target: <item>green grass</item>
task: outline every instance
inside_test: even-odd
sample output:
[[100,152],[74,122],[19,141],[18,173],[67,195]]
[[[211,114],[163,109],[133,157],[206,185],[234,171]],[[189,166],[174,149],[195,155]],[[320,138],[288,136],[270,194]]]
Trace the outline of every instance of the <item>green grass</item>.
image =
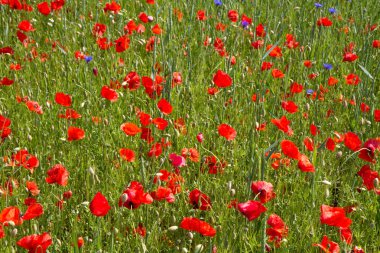
[[[214,245],[222,252],[264,252],[266,220],[272,212],[278,214],[289,227],[289,233],[279,249],[270,244],[273,252],[320,252],[312,243],[320,243],[324,234],[339,244],[342,252],[349,252],[354,245],[362,247],[367,252],[380,252],[380,198],[372,191],[357,192],[363,181],[356,174],[365,163],[341,143],[333,153],[321,146],[315,154],[306,150],[302,140],[309,135],[318,146],[336,131],[340,133],[355,132],[364,143],[367,139],[379,137],[380,123],[374,121],[373,111],[380,108],[379,69],[380,50],[372,47],[372,40],[380,39],[379,28],[370,32],[365,28],[379,22],[378,1],[325,1],[323,9],[316,9],[313,1],[224,1],[222,6],[215,6],[213,1],[157,1],[154,6],[141,1],[118,1],[123,10],[117,15],[102,12],[106,2],[90,1],[67,1],[63,9],[46,17],[36,12],[36,0],[30,3],[35,8],[33,12],[11,10],[5,5],[0,5],[0,47],[11,46],[15,52],[14,56],[0,55],[0,79],[6,76],[16,82],[11,86],[0,86],[0,114],[11,119],[12,134],[0,144],[0,155],[10,157],[18,149],[26,149],[38,157],[40,164],[33,174],[21,167],[11,167],[2,162],[0,169],[0,182],[3,186],[10,177],[20,183],[11,196],[3,196],[0,200],[0,209],[16,205],[23,212],[27,209],[23,202],[28,195],[24,181],[35,181],[42,192],[35,199],[44,206],[44,214],[17,227],[17,235],[11,227],[4,227],[6,236],[0,242],[1,252],[22,252],[15,242],[27,235],[49,232],[54,240],[48,252],[179,252],[183,247],[193,252],[198,244],[204,245],[203,252],[211,252]],[[227,163],[223,174],[211,175],[201,171],[202,163],[188,162],[181,172],[184,181],[174,203],[156,201],[133,210],[118,207],[118,201],[126,185],[133,181],[140,181],[148,193],[156,189],[153,178],[160,169],[173,170],[168,157],[172,153],[178,154],[185,148],[197,147],[201,160],[213,154]],[[130,70],[149,77],[157,73],[156,62],[161,65],[160,75],[165,78],[163,95],[173,105],[173,114],[162,116],[156,105],[158,100],[149,99],[142,87],[133,92],[120,88],[118,102],[111,103],[100,96],[101,87],[117,80],[121,83]],[[151,146],[137,136],[126,136],[119,128],[125,121],[140,124],[135,114],[135,106],[153,117],[162,117],[169,121],[169,127],[163,132],[150,125],[156,142],[163,138],[172,143],[157,160],[146,156]],[[105,36],[112,42],[124,34],[123,27],[131,19],[141,24],[137,17],[141,11],[153,16],[154,22],[145,24],[146,33],[130,35],[130,48],[119,54],[112,48],[105,51],[99,49],[90,31],[96,22],[108,25]],[[250,222],[236,210],[226,207],[233,198],[243,202],[255,199],[250,189],[251,181],[264,180],[273,184],[277,197],[266,204],[267,212]],[[271,168],[272,159],[264,159],[264,153],[272,145],[286,139],[292,140],[316,167],[315,174],[299,171],[296,160],[276,170]],[[356,211],[347,215],[352,221],[353,245],[347,245],[339,239],[338,229],[321,224],[319,207],[323,204],[334,206],[356,205]],[[289,98],[299,106],[298,113],[290,114],[280,108],[292,82],[302,83],[305,89],[317,90],[320,84],[329,90],[323,101],[308,98],[304,92]],[[170,231],[168,227],[179,226],[183,216],[202,218],[217,229],[216,237],[210,238],[181,229]],[[83,117],[74,121],[57,118],[65,109],[53,101],[56,91],[71,94],[73,107]],[[70,171],[68,186],[48,185],[45,180],[47,170],[60,162]],[[233,85],[214,96],[207,95],[207,88],[213,87],[212,77],[219,68],[233,77]],[[87,204],[99,190],[105,195],[112,208],[105,217],[92,216]],[[195,187],[211,197],[212,209],[208,211],[193,210],[187,195]],[[16,39],[17,25],[22,20],[30,20],[37,31],[26,33],[34,42],[26,48]],[[259,37],[249,35],[259,23],[264,23],[267,32],[263,49],[255,50],[250,44]],[[146,52],[145,43],[152,35],[151,28],[157,22],[164,31],[154,51]],[[285,115],[290,120],[294,134],[291,138],[277,129],[270,121]],[[244,13],[254,21],[245,31],[239,23],[230,22],[226,13],[231,9],[237,10],[240,17]],[[16,101],[16,96],[26,96],[42,105],[44,112],[41,116],[31,112],[25,105]],[[216,37],[223,39],[227,53],[237,59],[236,66],[216,53],[212,43]],[[230,125],[237,130],[237,138],[230,142],[219,136],[217,128],[222,122]],[[286,74],[284,79],[274,79],[269,71],[260,71],[262,61],[270,61]],[[67,142],[67,129],[71,125],[85,129],[86,135],[83,140]],[[342,62],[344,49],[350,42],[354,43],[358,60],[352,63]],[[265,46],[276,43],[282,48],[283,58],[275,59],[266,55]],[[136,152],[136,162],[129,163],[120,159],[119,148],[130,148]],[[297,49],[287,49],[284,45],[286,34],[292,33],[300,44]],[[74,194],[61,211],[54,205],[68,189]],[[346,85],[344,75],[356,73],[363,81],[357,86]],[[179,118],[185,119],[187,134],[183,135],[174,129],[173,122]],[[37,58],[27,62],[32,48],[49,56],[45,63]],[[183,81],[181,85],[171,88],[172,72],[181,72]],[[316,21],[325,15],[333,21],[332,27],[317,27]],[[75,59],[74,54],[77,50],[94,57],[90,63]],[[131,231],[142,222],[147,231],[146,237],[135,236]],[[209,18],[203,22],[196,20],[196,12],[203,9]],[[327,85],[329,75],[340,79],[334,88]],[[314,123],[321,133],[311,137],[309,126]],[[86,239],[83,248],[77,249],[76,242],[79,235]],[[359,109],[362,101],[370,106],[370,113],[364,113]],[[21,71],[9,71],[10,63],[20,63]],[[265,96],[265,102],[252,102],[251,95]],[[225,33],[214,28],[219,21],[227,25]],[[267,122],[266,131],[256,131],[256,124]],[[355,99],[356,105],[337,101],[341,95],[347,100]],[[302,66],[305,59],[315,62],[310,70]],[[174,8],[183,12],[182,23],[176,19]],[[201,131],[206,140],[200,145],[195,138]],[[101,124],[93,124],[91,116],[102,117]],[[330,71],[323,69],[322,63],[330,63],[334,68]],[[202,46],[207,36],[213,39],[209,47]],[[335,7],[338,13],[334,16],[328,13],[328,7]],[[320,73],[314,81],[307,78],[310,73]],[[233,197],[228,187],[229,181],[236,193]],[[373,164],[370,169],[379,171],[379,164]],[[99,76],[92,75],[93,68],[98,68]],[[339,30],[347,26],[350,31],[346,34]],[[125,66],[119,66],[118,58],[124,59]],[[332,117],[326,118],[326,112],[333,109]],[[89,173],[89,167],[94,169],[96,177]],[[323,179],[329,181],[331,185],[322,184]],[[231,98],[233,104],[224,105]],[[282,151],[277,144],[275,152]],[[51,48],[54,41],[59,45]]]

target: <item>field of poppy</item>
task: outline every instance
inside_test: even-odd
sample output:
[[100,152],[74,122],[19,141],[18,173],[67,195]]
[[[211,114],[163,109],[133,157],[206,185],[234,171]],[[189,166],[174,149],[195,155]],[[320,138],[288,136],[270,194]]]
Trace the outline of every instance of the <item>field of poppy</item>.
[[380,252],[380,181],[378,160],[380,152],[380,21],[378,0],[359,1],[343,0],[315,2],[311,1],[213,0],[189,1],[139,0],[134,1],[0,0],[0,252],[256,252]]

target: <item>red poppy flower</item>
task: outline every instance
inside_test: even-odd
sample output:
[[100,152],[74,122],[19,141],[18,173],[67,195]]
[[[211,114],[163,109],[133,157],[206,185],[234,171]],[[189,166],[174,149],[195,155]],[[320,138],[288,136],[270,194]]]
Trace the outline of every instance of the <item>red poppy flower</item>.
[[272,62],[263,62],[261,66],[261,71],[263,71],[268,70],[272,68],[273,64]]
[[60,119],[61,118],[72,119],[77,119],[83,117],[73,109],[69,108],[67,108],[65,112],[65,114],[60,114],[58,115]]
[[330,76],[328,80],[328,84],[329,86],[333,86],[339,82],[340,81],[332,76]]
[[2,47],[4,48],[0,48],[0,54],[6,54],[13,55],[14,53],[14,49],[13,51],[12,47]]
[[46,16],[50,14],[51,10],[49,5],[50,4],[46,2],[42,2],[38,4],[37,7],[38,11],[42,14]]
[[157,24],[152,28],[152,32],[157,35],[158,35],[162,34],[162,30],[158,24]]
[[349,61],[347,62],[352,62],[358,59],[358,56],[357,55],[353,53],[348,52],[344,54],[343,61],[344,62]]
[[211,202],[210,197],[203,193],[199,190],[197,189],[195,189],[191,191],[189,195],[190,203],[193,207],[195,209],[206,210],[210,210],[212,206],[211,207]]
[[243,21],[249,24],[250,26],[252,23],[252,19],[247,16],[248,15],[243,14],[241,19],[242,23]]
[[323,17],[321,18],[317,21],[317,25],[319,26],[323,26],[328,27],[333,25],[331,24],[333,24],[331,20],[330,21],[327,17]]
[[107,26],[104,24],[99,23],[95,23],[92,30],[92,34],[96,37],[103,37],[103,35],[106,31],[107,30]]
[[112,13],[116,14],[121,10],[121,6],[118,4],[113,0],[112,1],[111,3],[106,3],[106,4],[103,10],[105,11],[103,12],[114,12]]
[[267,210],[261,203],[257,201],[250,200],[248,201],[243,203],[239,203],[238,206],[238,210],[250,221],[251,221],[257,218],[264,212]]
[[6,77],[5,77],[1,80],[0,81],[0,86],[9,86],[13,84],[14,82],[14,80],[9,79]]
[[225,138],[229,141],[234,140],[237,134],[236,130],[229,125],[227,124],[220,124],[218,128],[219,135]]
[[124,190],[122,195],[119,199],[119,204],[118,202],[119,208],[123,206],[129,209],[135,209],[139,207],[140,205],[145,204],[150,204],[154,201],[153,200],[152,196],[148,193],[144,192],[144,188],[143,187],[140,183],[136,181],[132,181],[128,187]]
[[124,35],[125,36],[122,36],[115,41],[115,46],[116,52],[120,53],[123,52],[129,48],[130,40],[128,36]]
[[26,184],[26,186],[28,190],[32,195],[32,196],[36,196],[39,195],[40,191],[38,188],[38,184],[37,186],[36,182],[32,181],[27,181]]
[[171,105],[166,99],[162,98],[162,100],[161,98],[157,105],[159,109],[163,114],[167,115],[171,114],[173,109]]
[[80,140],[85,138],[85,131],[83,129],[71,126],[68,129],[68,141]]
[[180,224],[180,227],[186,230],[197,232],[202,235],[205,236],[209,237],[213,237],[216,235],[216,231],[211,225],[206,222],[193,217],[184,217]]
[[298,111],[298,106],[292,101],[282,101],[281,105],[283,109],[292,114]]
[[277,69],[273,69],[272,72],[272,76],[275,78],[284,78],[285,76],[285,75],[281,70]]
[[154,200],[159,200],[157,201],[165,200],[169,203],[173,203],[175,201],[175,197],[171,189],[165,187],[159,186],[156,191],[151,192],[150,194]]
[[224,88],[228,87],[232,85],[232,78],[226,73],[220,70],[219,70],[214,74],[213,79],[214,84],[220,88]]
[[335,149],[335,143],[333,139],[329,138],[328,138],[326,142],[326,148],[331,151],[334,151]]
[[146,13],[142,12],[138,15],[138,17],[140,20],[141,21],[144,23],[148,23],[149,22],[148,17],[148,15]]
[[290,127],[289,125],[291,122],[285,117],[287,116],[283,116],[279,119],[272,119],[271,121],[277,128],[285,133],[290,136],[293,135],[293,131]]
[[66,186],[68,183],[69,172],[67,170],[64,166],[60,164],[57,164],[47,171],[48,177],[47,176],[45,180],[48,184],[52,184],[55,183],[62,186]]
[[260,23],[256,28],[255,31],[256,29],[256,36],[259,37],[265,37],[266,33],[265,29],[263,24]]
[[262,40],[256,40],[258,41],[253,41],[251,44],[252,47],[256,49],[258,49],[262,47],[263,45],[264,47],[264,41]]
[[351,132],[347,132],[344,136],[344,143],[346,147],[353,151],[356,151],[360,149],[362,144],[361,140],[359,138],[355,133]]
[[298,160],[301,154],[300,153],[297,146],[291,141],[287,140],[283,140],[281,143],[281,147],[283,154],[293,159]]
[[33,173],[35,168],[37,168],[39,165],[39,161],[36,157],[31,154],[29,154],[27,150],[21,149],[23,150],[20,150],[15,154],[11,156],[12,161],[15,162],[15,166],[21,166],[31,171],[31,173]]
[[367,189],[367,190],[371,190],[375,189],[374,181],[376,179],[380,180],[379,174],[377,171],[371,170],[369,165],[364,165],[357,174],[358,175],[362,178],[363,182],[363,183]]
[[134,234],[138,234],[143,237],[147,236],[146,235],[146,229],[143,225],[142,223],[139,223],[138,227],[134,228],[133,232]]
[[324,235],[322,240],[320,244],[314,244],[312,245],[321,248],[324,252],[329,253],[340,253],[340,248],[338,244],[339,243],[334,242],[330,240],[329,239],[326,235]]
[[279,247],[283,238],[287,236],[288,232],[288,228],[284,222],[281,218],[281,217],[275,214],[271,214],[267,220],[267,224],[271,227],[266,229],[266,234],[269,236],[268,241],[270,242],[274,241],[277,248],[278,247]]
[[286,37],[286,43],[285,43],[288,48],[291,49],[297,48],[299,45],[299,41],[298,43],[292,34],[287,34]]
[[357,75],[352,73],[346,76],[346,84],[351,85],[358,85],[361,81],[360,77]]
[[320,132],[317,127],[318,126],[316,126],[313,124],[311,124],[310,127],[310,133],[314,136],[315,136]]
[[103,196],[101,192],[97,192],[90,204],[90,210],[93,215],[98,216],[104,216],[108,213],[111,208],[107,200],[104,195]]
[[305,146],[308,151],[313,151],[314,149],[314,142],[310,137],[306,137],[303,142]]
[[70,95],[60,92],[57,92],[59,93],[56,93],[55,98],[55,102],[60,105],[66,107],[70,107],[72,103],[72,100]]
[[375,155],[375,151],[377,150],[380,151],[380,139],[369,139],[364,143],[362,148],[359,153],[359,155],[358,157],[363,160],[373,163],[376,163]]
[[128,83],[128,88],[130,91],[137,90],[139,88],[140,84],[140,76],[135,72],[129,72],[127,76],[124,79],[124,81]]
[[207,19],[206,14],[204,10],[201,10],[197,11],[196,19],[201,21],[205,21]]
[[44,232],[43,234],[39,235],[35,234],[23,237],[18,242],[17,240],[17,245],[23,248],[28,250],[29,253],[45,253],[47,249],[52,243],[52,239],[49,233]]
[[27,20],[24,20],[19,23],[18,27],[21,31],[28,32],[35,31],[35,29],[31,23]]
[[256,182],[252,182],[251,187],[252,192],[256,195],[259,195],[260,201],[263,204],[268,202],[272,199],[274,199],[276,195],[273,191],[273,186],[271,183],[263,181],[254,181]]
[[373,48],[380,48],[380,40],[374,40],[372,44]]
[[51,8],[56,11],[60,10],[64,5],[65,4],[65,0],[55,0],[51,1]]
[[320,209],[321,213],[320,220],[322,224],[325,224],[330,226],[334,226],[340,228],[347,228],[351,225],[352,221],[347,217],[346,216],[344,208],[338,207],[331,207],[327,205],[322,205]]
[[349,227],[347,228],[343,228],[339,229],[340,239],[346,243],[349,244],[353,243],[352,242],[353,237],[352,236],[352,232],[350,228]]
[[0,224],[0,239],[4,238],[5,236],[5,235],[2,224]]
[[290,88],[290,92],[294,94],[299,93],[301,93],[303,91],[303,87],[302,85],[295,82],[291,84]]
[[135,154],[133,150],[125,148],[123,148],[119,150],[120,157],[124,160],[128,161],[129,162],[134,162],[135,160]]
[[301,154],[299,157],[298,166],[301,171],[306,172],[315,172],[315,169],[313,165],[310,161],[308,157],[305,155]]
[[21,225],[23,222],[20,216],[20,211],[17,207],[13,206],[5,208],[4,208],[0,214],[0,223],[4,225],[4,226],[8,226],[10,223],[19,226],[17,225]]
[[231,22],[237,22],[239,17],[239,15],[237,11],[235,10],[229,10],[228,13],[228,17]]
[[106,99],[110,101],[111,102],[116,102],[118,99],[118,93],[113,89],[105,85],[105,86],[102,87],[101,92],[101,96]]
[[267,53],[270,49],[271,51],[271,52],[269,54],[270,57],[275,58],[281,58],[282,56],[282,49],[280,47],[276,46],[272,49],[272,51],[271,49],[273,45],[268,45],[266,48]]
[[34,112],[41,115],[42,113],[43,115],[43,111],[42,108],[38,103],[39,102],[32,101],[30,100],[26,102],[26,105],[30,111]]
[[40,216],[44,213],[42,204],[36,203],[35,204],[29,205],[26,211],[22,217],[23,220],[28,220],[36,218]]
[[165,130],[168,125],[168,123],[165,119],[161,118],[156,118],[152,120],[152,122],[158,129],[162,131]]
[[134,136],[141,132],[142,131],[141,128],[140,128],[136,125],[132,123],[124,123],[121,125],[121,129],[126,135],[130,136]]

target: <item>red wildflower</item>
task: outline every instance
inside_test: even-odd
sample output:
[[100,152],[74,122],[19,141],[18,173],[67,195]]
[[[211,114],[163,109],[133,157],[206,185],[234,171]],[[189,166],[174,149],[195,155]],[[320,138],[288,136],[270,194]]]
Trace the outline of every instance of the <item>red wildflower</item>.
[[228,18],[229,18],[231,22],[237,22],[239,17],[239,15],[237,11],[235,10],[229,10],[228,13]]
[[216,73],[215,75],[214,73],[213,80],[214,84],[220,88],[224,88],[228,87],[232,85],[232,78],[226,73],[220,70],[219,69]]
[[39,188],[38,190],[38,184],[37,186],[36,182],[32,181],[27,181],[26,184],[26,186],[28,190],[32,195],[33,196],[37,196],[40,192]]
[[353,151],[355,151],[359,150],[362,144],[362,143],[360,139],[355,133],[351,132],[347,132],[344,136],[344,143],[346,147]]
[[201,21],[205,21],[207,18],[204,10],[200,10],[198,11],[197,12],[196,19]]
[[273,64],[272,62],[263,62],[261,66],[261,71],[263,71],[268,70],[272,68]]
[[321,213],[320,220],[322,224],[325,224],[330,226],[334,226],[340,228],[347,228],[351,225],[352,221],[347,217],[346,216],[344,208],[338,207],[331,207],[327,205],[322,205],[320,209]]
[[346,84],[351,85],[358,85],[361,81],[361,80],[358,75],[352,73],[346,76]]
[[121,9],[121,6],[118,4],[113,0],[112,1],[111,3],[106,3],[106,4],[103,10],[105,11],[103,12],[107,12],[109,11],[115,13],[113,14],[117,14]]
[[293,159],[298,160],[301,154],[300,153],[297,146],[291,141],[287,140],[283,140],[281,143],[281,147],[283,154]]
[[32,174],[34,170],[34,169],[38,167],[39,165],[39,161],[36,157],[31,154],[29,154],[27,150],[21,149],[23,150],[20,150],[15,154],[11,156],[12,161],[15,162],[15,166],[21,166],[31,171]]
[[101,192],[97,192],[90,204],[90,210],[93,215],[98,216],[104,216],[108,213],[111,208],[107,200],[104,195],[103,196]]
[[41,115],[42,113],[43,115],[43,111],[42,108],[38,103],[39,102],[32,101],[30,100],[26,102],[26,105],[30,111],[34,112]]
[[17,207],[13,206],[9,207],[4,208],[0,214],[0,224],[4,224],[2,225],[7,226],[11,223],[10,222],[15,225],[21,225],[23,222],[20,216],[20,211]]
[[353,53],[348,52],[344,54],[343,58],[343,62],[352,62],[358,59],[358,56],[357,55]]
[[264,41],[262,40],[256,40],[258,41],[253,41],[251,44],[252,47],[256,49],[258,49],[262,47],[263,45],[264,47]]
[[92,34],[96,37],[103,37],[103,34],[106,32],[107,26],[103,24],[99,23],[95,23],[92,30]]
[[320,248],[326,253],[338,253],[340,252],[340,248],[338,244],[336,242],[330,241],[328,237],[325,235],[324,235],[322,240],[320,244],[314,244],[312,245]]
[[306,137],[303,142],[305,146],[308,151],[313,151],[314,149],[314,144],[313,140],[309,137]]
[[171,105],[166,99],[162,98],[157,104],[158,108],[163,114],[167,115],[171,114],[173,109]]
[[146,229],[141,222],[140,224],[139,222],[138,228],[137,226],[134,230],[133,228],[133,233],[135,234],[139,234],[140,236],[145,237],[146,235]]
[[124,160],[128,161],[129,162],[134,162],[135,160],[135,154],[133,150],[125,148],[123,148],[119,150],[120,157]]
[[380,40],[374,40],[372,44],[373,48],[380,48]]
[[283,238],[287,236],[288,232],[288,228],[284,222],[281,218],[281,217],[275,214],[271,214],[267,220],[267,224],[271,227],[266,229],[266,234],[269,236],[268,241],[270,242],[274,241],[277,248],[278,247],[279,247]]
[[139,88],[140,84],[140,76],[135,72],[129,72],[127,76],[124,79],[124,81],[128,83],[128,88],[130,91],[137,90]]
[[273,191],[273,186],[271,183],[263,181],[254,181],[256,182],[252,182],[251,187],[252,192],[256,195],[259,195],[260,201],[263,204],[268,202],[272,199],[274,199],[276,195]]
[[285,75],[281,70],[277,69],[273,69],[272,72],[272,76],[275,78],[284,78],[285,76]]
[[27,20],[24,20],[19,23],[18,27],[21,31],[28,32],[35,31],[35,29],[31,23]]
[[288,48],[291,49],[297,48],[299,45],[299,41],[298,43],[292,34],[287,34],[286,37],[286,43],[285,43]]
[[72,100],[70,95],[60,92],[57,92],[59,93],[56,93],[55,98],[55,102],[60,105],[66,107],[70,107],[72,103]]
[[298,106],[292,101],[282,101],[281,105],[283,109],[292,114],[298,111]]
[[216,231],[211,225],[206,222],[193,217],[184,217],[180,224],[180,227],[186,230],[197,232],[204,236],[213,237],[216,235]]
[[210,197],[203,193],[199,190],[197,189],[195,189],[191,191],[189,195],[190,203],[193,207],[194,209],[207,210],[211,209],[211,202]]
[[301,154],[299,157],[298,166],[301,171],[306,172],[315,172],[315,169],[313,165],[310,161],[308,157],[305,155]]
[[116,52],[120,53],[123,52],[129,48],[130,40],[128,36],[127,35],[123,35],[125,36],[122,36],[116,40],[115,41],[115,46]]
[[152,32],[157,35],[163,34],[162,33],[162,29],[160,28],[158,24],[157,24],[152,28]]
[[329,86],[333,86],[339,82],[340,81],[332,76],[330,76],[328,80],[328,84]]
[[263,24],[260,23],[256,28],[255,31],[256,29],[256,36],[259,37],[265,37],[266,33],[265,29]]
[[134,136],[137,135],[137,134],[142,132],[141,128],[140,128],[136,125],[132,123],[124,123],[121,125],[121,129],[126,135],[130,136]]
[[289,127],[290,121],[285,117],[287,116],[283,116],[279,119],[272,119],[271,121],[277,128],[285,133],[290,136],[293,135],[293,131],[290,126]]
[[80,140],[85,138],[85,131],[83,129],[71,126],[68,129],[68,141]]
[[309,60],[305,60],[303,64],[304,64],[305,67],[310,68],[312,67],[312,62]]
[[46,2],[42,2],[38,4],[37,7],[38,11],[42,14],[46,16],[50,14],[51,10],[49,5],[50,4]]
[[64,166],[60,164],[57,164],[47,171],[48,177],[47,176],[45,180],[48,184],[52,184],[55,183],[62,186],[66,186],[68,183],[69,172],[67,170]]
[[291,84],[290,88],[290,92],[294,94],[299,93],[301,93],[303,91],[303,87],[302,85],[295,82]]
[[13,55],[14,53],[14,49],[13,51],[12,47],[2,47],[4,48],[0,48],[0,54],[6,54]]
[[251,221],[257,218],[264,212],[267,210],[261,203],[257,201],[250,200],[248,201],[243,203],[239,203],[238,206],[238,210],[250,221]]
[[157,190],[150,193],[153,199],[158,201],[165,200],[169,203],[173,203],[175,201],[175,197],[171,189],[166,187],[158,186]]
[[358,157],[362,159],[363,160],[373,163],[377,162],[376,161],[375,156],[375,152],[376,150],[380,151],[380,139],[368,139],[363,145],[362,149],[361,149]]
[[374,181],[376,179],[380,180],[379,174],[377,171],[371,170],[369,165],[364,165],[357,174],[358,175],[362,178],[363,182],[363,183],[367,189],[367,190],[371,190],[375,189]]
[[106,99],[110,101],[111,102],[116,102],[118,99],[118,93],[113,89],[105,85],[105,86],[102,87],[101,92],[101,96]]
[[73,119],[77,119],[83,117],[73,109],[69,108],[67,108],[65,112],[65,114],[59,114],[59,118]]
[[45,253],[47,249],[52,243],[52,239],[49,233],[44,232],[43,234],[39,235],[35,234],[23,237],[18,242],[17,240],[17,245],[23,248],[28,250],[29,253]]
[[326,148],[331,151],[334,151],[335,149],[335,143],[333,139],[329,138],[328,138],[326,142]]
[[218,128],[219,135],[225,138],[229,141],[234,140],[237,134],[236,130],[229,125],[227,124],[220,124]]
[[34,203],[34,204],[29,205],[26,211],[22,217],[23,220],[28,220],[36,218],[40,216],[44,213],[42,205],[38,203]]
[[330,21],[327,17],[323,17],[319,19],[318,18],[317,25],[319,26],[323,26],[328,27],[333,25],[331,24],[333,24],[331,20]]
[[352,232],[350,228],[349,227],[347,228],[341,228],[339,229],[340,239],[346,243],[349,244],[353,243],[352,242]]
[[148,193],[144,192],[144,188],[143,187],[140,183],[136,181],[132,181],[128,187],[124,190],[122,195],[119,199],[119,204],[118,202],[119,208],[123,206],[129,209],[134,209],[138,208],[141,204],[150,204],[154,201],[153,200],[152,196]]
[[141,21],[144,23],[148,23],[149,22],[148,15],[146,13],[142,12],[138,15],[138,17],[140,20]]
[[280,47],[276,46],[275,45],[273,49],[272,50],[273,45],[268,45],[266,48],[267,53],[270,49],[272,51],[269,54],[269,56],[274,58],[278,58],[282,57],[282,51]]

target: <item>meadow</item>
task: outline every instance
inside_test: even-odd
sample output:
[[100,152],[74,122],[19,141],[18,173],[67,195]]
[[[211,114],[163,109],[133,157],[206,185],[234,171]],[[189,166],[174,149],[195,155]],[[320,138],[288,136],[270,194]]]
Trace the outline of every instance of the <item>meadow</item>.
[[341,0],[327,1],[200,0],[182,1],[147,0],[126,1],[18,0],[0,0],[0,246],[1,252],[241,252],[380,252],[380,181],[378,160],[380,152],[380,5],[379,0],[356,1]]

